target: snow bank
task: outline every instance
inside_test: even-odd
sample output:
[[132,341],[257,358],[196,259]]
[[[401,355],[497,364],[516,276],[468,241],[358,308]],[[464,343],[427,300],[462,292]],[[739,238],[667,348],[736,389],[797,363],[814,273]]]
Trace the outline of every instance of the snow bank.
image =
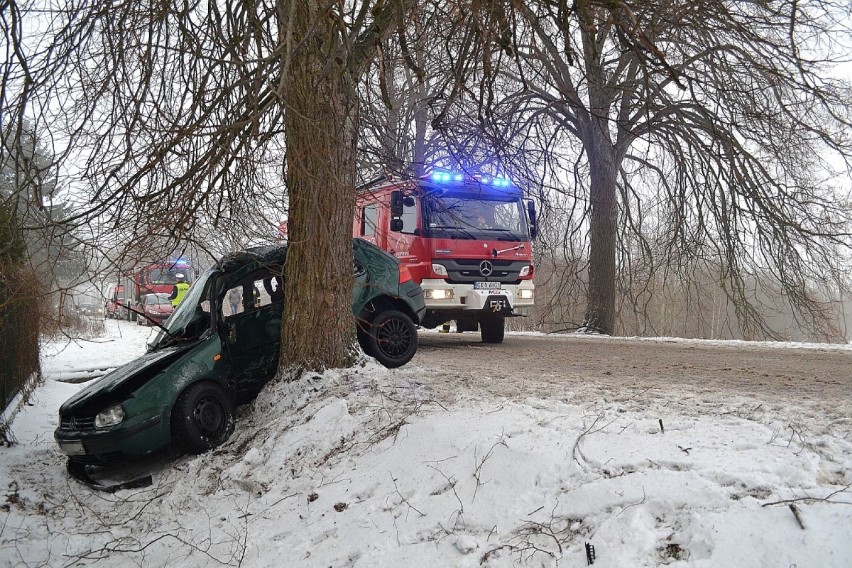
[[190,566],[384,566],[431,567],[586,566],[585,542],[596,547],[595,567],[656,566],[847,566],[852,555],[852,440],[849,416],[826,421],[798,413],[796,406],[765,408],[755,401],[727,397],[722,393],[677,401],[677,395],[628,401],[513,400],[490,398],[445,404],[431,399],[426,369],[411,365],[392,372],[371,362],[351,369],[305,374],[296,381],[271,383],[252,404],[240,410],[234,436],[224,446],[206,454],[154,462],[154,486],[102,495],[68,479],[50,437],[57,404],[76,387],[48,380],[37,403],[19,418],[24,444],[3,451],[0,480],[7,493],[0,517],[0,565]]

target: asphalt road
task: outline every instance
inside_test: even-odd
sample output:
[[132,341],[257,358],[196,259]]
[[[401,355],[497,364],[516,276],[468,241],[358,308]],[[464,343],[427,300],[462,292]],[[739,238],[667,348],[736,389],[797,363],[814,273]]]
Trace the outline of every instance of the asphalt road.
[[[833,402],[847,406],[852,400],[852,349],[830,345],[793,347],[783,344],[736,342],[710,342],[627,338],[581,335],[507,335],[502,344],[482,344],[478,333],[441,333],[426,331],[420,333],[420,347],[412,363],[423,367],[430,384],[437,391],[446,386],[460,396],[488,393],[506,397],[599,395],[603,396],[653,390],[662,396],[680,397],[684,395],[725,394],[769,402],[774,399]],[[442,375],[461,377],[455,384],[442,384]]]

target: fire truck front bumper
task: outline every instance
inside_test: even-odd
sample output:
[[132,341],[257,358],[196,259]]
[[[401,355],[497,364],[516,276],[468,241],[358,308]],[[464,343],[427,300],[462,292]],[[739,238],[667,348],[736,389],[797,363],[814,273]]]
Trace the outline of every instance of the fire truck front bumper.
[[534,304],[535,288],[531,281],[523,281],[519,284],[503,284],[496,282],[478,282],[471,284],[451,284],[442,280],[428,279],[421,283],[425,296],[426,307],[430,310],[445,310],[469,312],[474,311],[499,313],[503,315],[525,315],[529,308]]

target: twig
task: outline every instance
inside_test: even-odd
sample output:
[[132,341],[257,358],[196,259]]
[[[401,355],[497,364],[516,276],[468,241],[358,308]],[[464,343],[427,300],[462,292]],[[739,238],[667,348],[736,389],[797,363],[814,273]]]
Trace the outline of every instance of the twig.
[[584,471],[588,471],[587,466],[582,462],[585,462],[585,458],[580,448],[580,444],[582,440],[586,435],[598,432],[603,430],[616,421],[615,419],[597,429],[594,429],[597,423],[604,418],[604,414],[602,410],[589,427],[579,435],[573,446],[572,451],[573,458]]
[[802,520],[798,509],[794,503],[789,503],[789,508],[792,512],[801,529],[805,531],[805,527]]
[[620,516],[623,512],[631,507],[639,505],[644,503],[646,499],[646,495],[644,487],[642,485],[643,497],[640,501],[626,505],[622,509],[616,516]]
[[[99,549],[93,549],[74,556],[69,555],[65,557],[72,559],[69,563],[64,566],[69,567],[83,560],[97,560],[104,559],[113,554],[141,553],[159,541],[166,539],[173,539],[186,546],[202,554],[217,563],[224,565],[226,563],[215,557],[208,551],[174,534],[163,534],[144,544],[140,544],[134,548],[123,548],[116,546],[111,548],[108,544]],[[119,538],[113,542],[119,542],[129,540],[126,538]]]
[[474,501],[479,487],[484,484],[481,480],[482,469],[485,463],[493,454],[495,448],[499,445],[509,448],[505,441],[503,432],[501,434],[500,439],[493,445],[485,456],[479,462],[475,469],[473,475],[476,480],[476,486],[474,492],[473,499]]
[[428,465],[428,467],[434,470],[444,477],[449,487],[454,494],[460,506],[459,509],[459,514],[464,514],[464,508],[463,503],[458,494],[455,488],[457,484],[457,479],[449,477],[440,470],[432,465]]
[[406,504],[409,508],[409,510],[413,510],[420,514],[421,518],[427,516],[419,510],[410,503],[400,492],[397,485],[396,480],[393,476],[389,470],[389,472],[397,494],[401,500],[401,502]]
[[843,504],[852,505],[850,502],[838,501],[831,501],[830,498],[840,493],[847,491],[852,485],[852,484],[848,484],[844,488],[837,490],[822,498],[805,497],[775,501],[762,504],[763,507],[774,505],[801,502],[806,502],[810,503],[817,502],[825,502],[835,504]]

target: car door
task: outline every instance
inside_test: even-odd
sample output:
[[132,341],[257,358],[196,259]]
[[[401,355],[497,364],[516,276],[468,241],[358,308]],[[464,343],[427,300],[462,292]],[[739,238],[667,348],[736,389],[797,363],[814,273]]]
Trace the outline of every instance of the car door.
[[243,297],[243,309],[236,314],[230,314],[230,309],[221,315],[225,323],[226,336],[225,340],[230,358],[234,385],[237,390],[251,390],[261,386],[275,375],[279,356],[283,300],[276,296],[274,288],[272,297],[264,285],[264,281],[273,279],[274,275],[268,271],[254,273],[233,284],[224,294],[226,298],[232,288],[239,287]]

